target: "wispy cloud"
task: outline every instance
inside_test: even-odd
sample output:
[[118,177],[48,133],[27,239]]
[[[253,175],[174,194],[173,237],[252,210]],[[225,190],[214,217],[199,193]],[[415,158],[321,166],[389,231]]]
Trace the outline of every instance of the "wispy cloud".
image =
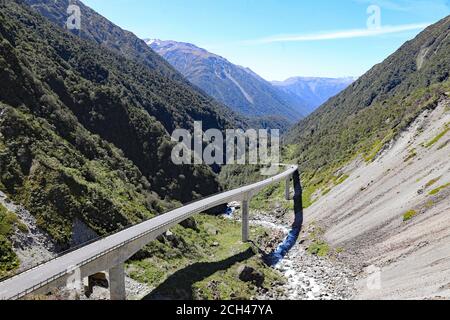
[[397,11],[403,11],[407,12],[413,10],[414,6],[413,7],[413,3],[416,7],[418,2],[422,2],[423,1],[418,1],[412,2],[409,0],[405,1],[405,0],[396,1],[388,0],[352,0],[355,1],[353,2],[370,5],[368,4],[374,4],[379,6],[385,9]]
[[370,5],[373,4],[380,6],[381,8],[393,11],[412,12],[419,12],[430,11],[443,12],[448,11],[449,5],[449,0],[436,0],[432,1],[426,0],[367,0],[352,0],[357,3]]
[[393,26],[385,26],[375,29],[356,29],[324,32],[308,34],[286,35],[273,36],[254,40],[244,41],[245,44],[253,45],[260,44],[265,44],[283,42],[296,42],[319,41],[342,39],[360,38],[367,37],[371,37],[383,35],[399,33],[409,31],[420,30],[424,29],[432,23],[420,23],[418,24],[409,24]]

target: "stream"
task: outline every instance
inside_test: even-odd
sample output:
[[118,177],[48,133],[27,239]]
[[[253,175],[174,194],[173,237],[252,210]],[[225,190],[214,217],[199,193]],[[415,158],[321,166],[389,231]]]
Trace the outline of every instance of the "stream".
[[[287,253],[275,264],[272,267],[281,272],[286,280],[282,292],[272,290],[259,296],[258,299],[271,300],[335,300],[350,299],[354,293],[354,283],[357,279],[356,275],[348,268],[343,264],[325,257],[324,258],[313,255],[307,252],[307,247],[300,241],[295,243]],[[269,221],[269,217],[259,214],[258,219],[250,220],[251,225],[263,227],[274,232],[283,232],[287,240],[291,231],[288,226]]]

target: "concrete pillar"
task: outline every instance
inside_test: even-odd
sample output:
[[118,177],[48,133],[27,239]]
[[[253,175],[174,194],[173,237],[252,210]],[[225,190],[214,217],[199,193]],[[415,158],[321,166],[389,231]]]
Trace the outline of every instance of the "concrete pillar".
[[91,276],[89,276],[82,281],[84,282],[85,294],[88,298],[89,297],[92,295],[93,291],[94,284],[93,283]]
[[113,300],[126,300],[125,279],[125,275],[124,264],[119,264],[109,270],[109,277],[110,295],[110,299]]
[[285,194],[285,199],[289,201],[290,199],[290,186],[291,178],[290,176],[286,179]]
[[244,243],[249,242],[249,200],[244,200],[242,203],[242,240]]

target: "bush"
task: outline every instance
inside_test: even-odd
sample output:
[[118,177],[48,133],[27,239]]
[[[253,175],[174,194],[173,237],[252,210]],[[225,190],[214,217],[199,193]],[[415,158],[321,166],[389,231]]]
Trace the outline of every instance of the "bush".
[[414,210],[410,210],[405,213],[404,213],[403,217],[403,221],[405,222],[410,220],[417,215],[417,212]]

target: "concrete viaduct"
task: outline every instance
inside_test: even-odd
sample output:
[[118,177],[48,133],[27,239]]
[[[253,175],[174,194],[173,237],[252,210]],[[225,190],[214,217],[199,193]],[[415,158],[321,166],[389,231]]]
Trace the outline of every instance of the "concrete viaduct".
[[51,288],[64,287],[73,283],[82,283],[82,279],[100,272],[109,271],[110,300],[126,300],[124,263],[146,245],[171,228],[193,215],[232,201],[242,201],[242,238],[244,242],[249,242],[249,202],[252,197],[268,185],[286,180],[286,198],[289,199],[290,189],[290,181],[293,174],[299,169],[294,165],[289,165],[284,172],[268,179],[260,182],[206,198],[179,208],[111,235],[21,273],[0,283],[0,300],[11,300],[20,299],[30,294],[44,294],[49,292]]

